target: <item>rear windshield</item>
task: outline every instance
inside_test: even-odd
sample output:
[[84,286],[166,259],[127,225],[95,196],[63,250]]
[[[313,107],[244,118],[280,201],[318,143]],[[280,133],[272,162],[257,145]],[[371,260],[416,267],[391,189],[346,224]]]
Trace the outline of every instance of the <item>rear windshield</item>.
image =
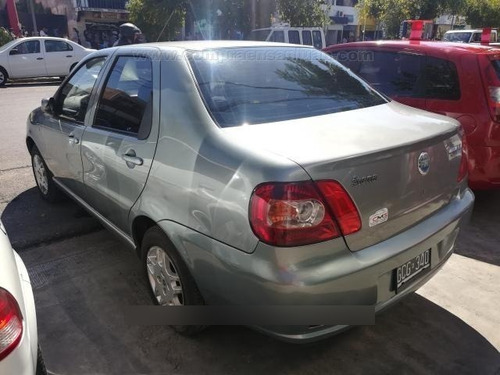
[[460,32],[456,33],[445,33],[444,37],[444,41],[455,42],[469,43],[471,36],[471,32]]
[[311,48],[289,47],[262,47],[256,48],[223,49],[191,53],[189,57],[202,96],[209,110],[220,127],[228,127],[289,120],[346,111],[384,104],[385,100],[365,83],[329,56]]

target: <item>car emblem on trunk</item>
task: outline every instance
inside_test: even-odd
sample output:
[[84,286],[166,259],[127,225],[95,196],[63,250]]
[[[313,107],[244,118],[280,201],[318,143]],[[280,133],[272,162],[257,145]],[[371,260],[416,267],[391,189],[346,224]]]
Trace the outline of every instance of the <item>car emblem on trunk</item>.
[[430,168],[430,157],[428,153],[427,152],[423,152],[419,155],[418,160],[418,169],[421,175],[425,175],[429,172]]

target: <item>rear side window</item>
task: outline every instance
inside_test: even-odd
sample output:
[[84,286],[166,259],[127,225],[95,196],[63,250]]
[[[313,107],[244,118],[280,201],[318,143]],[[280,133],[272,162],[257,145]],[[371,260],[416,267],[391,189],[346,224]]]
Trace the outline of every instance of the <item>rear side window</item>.
[[269,41],[274,42],[278,42],[283,43],[285,42],[284,31],[273,31],[269,40]]
[[46,52],[50,53],[53,52],[63,52],[72,51],[73,47],[69,44],[65,42],[61,41],[51,40],[45,40],[45,46]]
[[439,58],[427,57],[423,72],[426,81],[425,88],[425,97],[431,99],[454,100],[460,100],[461,95],[459,79],[456,66],[453,62]]
[[496,74],[498,80],[500,81],[500,60],[492,60],[491,62]]
[[322,34],[321,33],[319,30],[314,30],[313,33],[313,44],[315,48],[319,49],[323,48]]
[[121,56],[116,61],[108,77],[97,108],[94,126],[103,128],[136,136],[141,139],[147,138],[151,125],[152,93],[153,91],[152,80],[152,64],[150,59],[143,57]]
[[307,30],[303,30],[302,33],[303,44],[306,45],[313,45],[312,40],[311,31]]
[[288,33],[289,43],[296,44],[300,44],[300,40],[299,31],[295,30],[289,30]]
[[334,56],[342,63],[371,84],[374,88],[391,97],[421,97],[423,94],[423,82],[421,78],[421,70],[424,58],[422,55],[384,51],[355,50],[337,52]]
[[290,120],[358,109],[386,103],[384,99],[363,82],[329,56],[312,48],[290,47],[277,48],[261,47],[262,48],[222,49],[190,54],[190,61],[202,96],[213,117],[221,127],[228,127]]

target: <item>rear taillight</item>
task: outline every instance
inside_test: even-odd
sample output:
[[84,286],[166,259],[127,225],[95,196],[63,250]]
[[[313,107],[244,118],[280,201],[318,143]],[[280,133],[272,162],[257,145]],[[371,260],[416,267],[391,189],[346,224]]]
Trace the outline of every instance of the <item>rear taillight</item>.
[[499,58],[498,54],[487,58],[481,60],[481,69],[482,73],[491,116],[494,121],[500,122],[500,64],[498,58]]
[[467,148],[467,143],[465,135],[464,135],[462,131],[462,151],[459,170],[457,181],[460,182],[467,176],[468,172],[468,160],[467,153],[468,155]]
[[292,183],[267,183],[260,185],[255,189],[251,199],[250,208],[250,221],[253,231],[260,240],[266,243],[277,246],[297,246],[321,242],[356,232],[361,228],[361,222],[358,211],[349,195],[337,181],[320,181],[316,183],[309,181]]
[[23,330],[22,317],[18,304],[12,295],[4,289],[0,288],[0,361],[4,358],[16,348],[21,339]]

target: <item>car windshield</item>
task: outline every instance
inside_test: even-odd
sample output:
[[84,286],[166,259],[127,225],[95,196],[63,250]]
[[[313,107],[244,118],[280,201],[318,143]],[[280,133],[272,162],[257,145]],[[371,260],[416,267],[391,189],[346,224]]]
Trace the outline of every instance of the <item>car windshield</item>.
[[444,36],[444,41],[468,43],[471,37],[471,32],[460,32],[458,33],[446,33]]
[[289,120],[352,110],[383,104],[388,102],[356,76],[329,56],[312,48],[290,47],[262,47],[258,48],[222,49],[191,53],[189,57],[202,95],[216,122],[222,127],[228,127]]
[[4,45],[0,46],[0,52],[4,51],[4,50],[8,49],[14,45],[14,44],[18,42],[18,40],[13,40],[9,42]]

